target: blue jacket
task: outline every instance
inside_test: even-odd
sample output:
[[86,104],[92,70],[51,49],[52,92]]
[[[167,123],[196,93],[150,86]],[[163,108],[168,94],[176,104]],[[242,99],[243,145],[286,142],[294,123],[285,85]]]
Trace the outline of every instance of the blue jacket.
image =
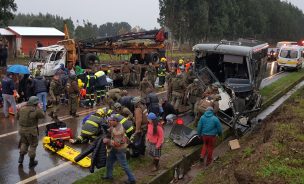
[[7,77],[5,77],[2,81],[2,94],[13,95],[14,92],[12,91],[16,89],[15,88],[14,82],[11,78]]
[[200,136],[205,135],[221,135],[222,133],[222,127],[220,122],[218,118],[214,115],[213,111],[209,110],[210,111],[206,111],[202,117],[200,119],[198,123],[197,131]]

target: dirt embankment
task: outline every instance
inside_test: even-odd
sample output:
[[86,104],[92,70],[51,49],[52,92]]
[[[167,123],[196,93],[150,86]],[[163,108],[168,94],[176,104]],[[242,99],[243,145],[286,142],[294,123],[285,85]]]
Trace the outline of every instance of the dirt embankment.
[[242,149],[240,149],[228,152],[209,168],[207,169],[196,178],[194,183],[229,183],[233,184],[236,183],[243,184],[254,183],[259,184],[263,183],[280,184],[291,183],[304,184],[304,87],[295,94],[282,106],[273,114],[256,127],[256,128],[250,135],[243,137],[240,141]]

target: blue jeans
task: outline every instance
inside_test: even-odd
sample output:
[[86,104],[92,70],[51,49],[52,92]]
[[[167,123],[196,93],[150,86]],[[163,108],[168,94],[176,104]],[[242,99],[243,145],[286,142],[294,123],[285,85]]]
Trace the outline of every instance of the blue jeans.
[[40,92],[42,93],[37,93],[37,95],[35,95],[39,98],[39,102],[42,103],[43,107],[43,111],[46,112],[47,100],[47,92]]
[[130,182],[134,182],[135,180],[135,178],[132,172],[129,167],[127,162],[125,150],[119,150],[112,149],[109,154],[107,158],[106,169],[106,177],[111,178],[113,178],[113,168],[114,164],[116,161],[117,160],[122,168],[124,170],[128,177],[128,179]]
[[7,116],[8,118],[8,112],[9,114],[8,110],[9,106],[12,106],[14,111],[15,116],[17,112],[16,103],[15,99],[13,95],[3,94],[2,93],[3,101],[3,112],[6,118]]

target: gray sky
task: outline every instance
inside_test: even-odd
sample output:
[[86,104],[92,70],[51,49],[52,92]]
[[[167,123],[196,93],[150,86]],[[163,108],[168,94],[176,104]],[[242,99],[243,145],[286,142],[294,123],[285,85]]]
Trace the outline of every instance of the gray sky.
[[[159,26],[157,19],[159,15],[159,0],[15,0],[18,6],[18,13],[32,13],[36,14],[40,12],[44,14],[47,13],[56,14],[61,16],[65,18],[71,17],[74,21],[75,25],[77,18],[81,23],[83,19],[88,20],[93,23],[99,25],[103,24],[107,22],[120,22],[124,21],[129,23],[133,27],[137,25],[146,29],[152,29]],[[304,0],[288,0],[291,2],[303,10],[304,10]]]

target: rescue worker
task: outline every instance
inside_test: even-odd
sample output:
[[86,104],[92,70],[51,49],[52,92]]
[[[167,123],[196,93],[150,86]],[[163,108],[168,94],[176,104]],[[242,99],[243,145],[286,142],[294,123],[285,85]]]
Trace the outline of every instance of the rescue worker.
[[38,145],[38,120],[44,118],[45,118],[45,116],[43,110],[38,107],[39,101],[38,97],[34,96],[31,96],[28,101],[26,106],[22,107],[18,113],[17,112],[17,117],[16,117],[19,122],[19,129],[18,131],[20,135],[20,143],[19,141],[20,154],[18,162],[20,164],[22,164],[24,159],[24,155],[28,153],[29,159],[30,157],[29,167],[33,167],[37,165],[38,163],[39,162],[35,160],[36,154],[36,149]]
[[134,64],[132,68],[132,77],[133,75],[132,80],[134,84],[134,85],[138,86],[140,84],[141,80],[141,68],[139,64],[138,65],[138,60],[136,60],[135,59]]
[[96,82],[95,73],[91,71],[90,70],[87,74],[85,82],[86,94],[86,107],[90,107],[93,108],[94,102],[94,98],[95,94],[94,96]]
[[146,97],[146,99],[145,100],[148,111],[148,113],[152,112],[158,116],[160,115],[160,109],[159,100],[157,94],[154,92],[150,92]]
[[184,101],[186,105],[187,102],[189,106],[190,104],[191,110],[193,113],[194,111],[194,106],[196,102],[200,100],[202,95],[204,91],[204,89],[200,84],[199,86],[199,81],[198,79],[194,79],[193,83],[188,86],[186,90],[186,95]]
[[168,101],[171,101],[172,99],[172,81],[174,77],[175,79],[176,75],[176,70],[177,69],[173,68],[170,73],[166,76],[167,88],[167,97]]
[[133,114],[128,108],[121,105],[120,103],[116,102],[113,106],[114,107],[113,109],[117,115],[118,114],[123,115],[125,117],[129,120],[133,121]]
[[96,96],[96,104],[99,105],[101,104],[101,101],[103,101],[105,97],[107,81],[105,73],[103,71],[99,71],[95,73],[96,83],[95,82]]
[[164,87],[166,75],[166,67],[165,65],[167,61],[166,58],[161,58],[161,62],[158,69],[158,73],[159,81],[158,85],[160,88]]
[[57,114],[59,107],[59,103],[60,95],[64,93],[64,91],[65,85],[64,87],[61,81],[60,76],[58,73],[55,73],[50,84],[49,94],[50,94],[52,101],[53,110],[51,111],[49,115],[52,119],[57,120],[58,120],[58,114]]
[[78,116],[80,115],[76,114],[78,105],[78,98],[79,92],[78,83],[77,79],[76,74],[70,74],[69,77],[69,79],[66,86],[66,89],[68,93],[69,99],[70,115],[72,115],[74,117],[80,117]]
[[89,117],[82,126],[81,134],[75,139],[71,139],[69,140],[72,144],[81,143],[86,143],[86,142],[95,140],[98,136],[99,135],[104,132],[107,128],[107,115],[104,110],[105,109],[99,108],[95,113],[90,115]]
[[123,85],[124,87],[128,85],[130,81],[131,70],[131,66],[130,66],[128,61],[125,61],[121,68],[121,72],[123,77]]
[[194,122],[195,126],[197,126],[197,124],[200,118],[205,112],[208,107],[212,107],[214,110],[215,115],[219,110],[219,104],[220,96],[216,90],[215,92],[216,88],[213,88],[213,89],[209,86],[206,90],[203,95],[203,99],[202,99],[195,104],[194,113],[195,113],[195,117]]
[[144,77],[140,84],[139,89],[141,93],[141,97],[145,98],[148,93],[153,90],[154,87],[153,86],[150,81],[149,81],[147,77]]
[[136,98],[133,96],[125,96],[121,97],[118,101],[122,106],[126,107],[132,112],[134,112],[134,104],[132,102],[133,98]]
[[183,98],[185,89],[186,89],[186,85],[181,73],[180,72],[177,76],[172,79],[172,94],[171,103],[174,107],[174,109],[178,111],[179,107],[182,103]]
[[118,88],[112,88],[114,89],[110,89],[106,94],[106,102],[111,109],[115,102],[116,102],[122,97],[127,95],[129,93],[125,90],[121,90]]
[[154,88],[156,77],[156,70],[152,63],[150,62],[147,68],[146,67],[146,72],[145,76],[146,76],[148,80],[153,86]]

